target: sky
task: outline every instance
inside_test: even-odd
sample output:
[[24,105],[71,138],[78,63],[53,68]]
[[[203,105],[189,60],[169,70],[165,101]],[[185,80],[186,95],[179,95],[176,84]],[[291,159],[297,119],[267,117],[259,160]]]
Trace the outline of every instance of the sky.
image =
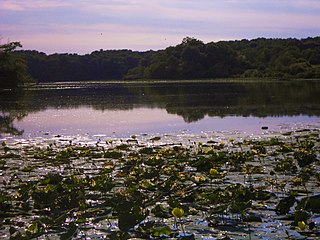
[[231,40],[252,39],[260,37],[273,38],[303,38],[320,36],[320,0],[0,0],[0,44],[15,41],[20,41],[24,49],[32,49],[50,54],[55,53],[71,53],[86,54],[96,50],[105,49],[128,49],[141,51],[162,49],[179,44],[185,36],[193,37],[206,42],[215,42],[223,40]]

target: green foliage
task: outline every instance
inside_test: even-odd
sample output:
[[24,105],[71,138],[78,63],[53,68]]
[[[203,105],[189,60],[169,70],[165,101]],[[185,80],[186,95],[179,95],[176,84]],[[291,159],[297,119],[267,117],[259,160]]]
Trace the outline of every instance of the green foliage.
[[0,194],[0,210],[3,211],[9,211],[11,206],[10,200],[11,202],[11,198],[5,191],[4,193],[1,189]]
[[295,197],[291,196],[284,198],[279,201],[276,207],[276,213],[279,215],[287,214],[290,210],[290,209],[294,204],[296,201]]
[[[109,50],[105,51],[101,50],[99,51],[95,51],[90,54],[83,55],[71,54],[58,54],[46,55],[45,53],[34,51],[23,51],[15,52],[15,55],[24,58],[28,64],[29,71],[33,78],[41,82],[65,81],[98,80],[122,79],[129,69],[136,67],[141,58],[144,53],[136,52],[129,50]],[[135,72],[130,74],[135,75]]]
[[303,167],[307,166],[315,161],[316,161],[316,155],[314,151],[306,149],[300,149],[294,153],[294,156],[297,161],[298,161],[298,165],[301,167]]
[[[195,38],[185,37],[179,45],[169,47],[163,50],[140,52],[128,50],[105,50],[95,51],[90,54],[83,55],[71,54],[56,54],[48,55],[35,51],[23,51],[15,52],[15,56],[23,57],[26,61],[31,75],[40,82],[63,81],[99,80],[122,79],[206,79],[231,77],[270,78],[320,78],[320,37],[301,39],[271,39],[261,38],[250,40],[210,42],[206,44]],[[6,51],[11,51],[19,45],[5,46]]]
[[303,198],[299,204],[297,205],[296,209],[299,210],[305,210],[314,212],[319,213],[320,213],[320,194],[309,197]]
[[168,226],[162,226],[158,227],[154,227],[150,229],[150,231],[152,235],[153,236],[158,238],[159,237],[162,235],[166,235],[169,236],[172,232],[171,228]]
[[11,42],[9,43],[0,45],[0,88],[14,88],[19,86],[23,84],[32,82],[32,79],[28,73],[26,64],[24,60],[20,57],[13,54],[16,48],[23,46],[18,42]]

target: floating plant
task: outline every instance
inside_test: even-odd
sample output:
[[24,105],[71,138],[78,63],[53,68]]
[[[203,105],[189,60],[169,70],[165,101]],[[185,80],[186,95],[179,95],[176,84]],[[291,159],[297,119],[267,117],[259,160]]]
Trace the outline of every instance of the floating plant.
[[133,135],[127,140],[107,139],[96,142],[61,141],[57,138],[42,142],[40,140],[21,143],[4,141],[0,147],[0,172],[2,178],[0,196],[0,234],[12,239],[53,238],[67,239],[100,236],[112,239],[123,239],[138,238],[142,239],[159,238],[192,239],[230,237],[230,238],[261,237],[272,239],[275,235],[285,238],[304,235],[311,238],[319,234],[320,195],[319,189],[320,145],[318,140],[319,130],[312,130],[247,139],[243,140],[233,137],[215,141],[213,136],[202,137],[200,142],[184,140],[183,142],[161,142],[166,138]]

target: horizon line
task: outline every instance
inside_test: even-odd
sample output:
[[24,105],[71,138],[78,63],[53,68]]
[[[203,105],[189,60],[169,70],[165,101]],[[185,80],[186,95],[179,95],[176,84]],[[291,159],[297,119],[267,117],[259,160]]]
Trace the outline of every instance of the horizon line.
[[[290,40],[288,39],[296,40],[300,40],[298,41],[305,40],[310,38],[312,39],[319,38],[320,36],[320,35],[316,35],[318,36],[310,37],[312,36],[298,38],[300,37],[288,37],[284,38],[278,37],[264,37],[262,36],[253,38],[231,39],[223,39],[216,41],[209,41],[205,42],[198,38],[194,37],[187,36],[182,39],[181,42],[175,45],[171,45],[164,48],[153,49],[143,50],[138,50],[127,48],[120,48],[116,49],[116,48],[105,49],[101,48],[99,49],[93,50],[90,52],[85,53],[73,52],[46,52],[41,50],[33,49],[24,49],[23,47],[23,43],[20,41],[7,41],[7,43],[14,42],[19,42],[22,44],[22,48],[15,51],[34,51],[45,54],[48,56],[58,54],[70,54],[70,55],[74,54],[82,56],[85,55],[89,55],[95,52],[106,51],[128,51],[144,53],[145,52],[159,51],[164,50],[170,47],[175,47],[181,44],[184,38],[189,38],[198,40],[206,44],[224,42],[229,42],[246,41],[244,40],[250,41],[262,39],[269,40]],[[0,39],[0,44],[1,42],[1,37]]]

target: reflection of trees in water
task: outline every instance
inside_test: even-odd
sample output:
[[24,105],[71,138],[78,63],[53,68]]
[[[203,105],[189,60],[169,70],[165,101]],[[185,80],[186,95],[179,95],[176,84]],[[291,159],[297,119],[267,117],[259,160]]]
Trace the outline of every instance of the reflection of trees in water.
[[[168,88],[170,92],[167,93],[165,108],[170,113],[182,116],[186,122],[192,122],[200,120],[206,116],[218,116],[223,117],[227,115],[264,117],[269,116],[288,116],[301,115],[320,116],[320,111],[319,107],[320,101],[319,97],[320,91],[320,82],[312,81],[307,82],[303,81],[297,81],[295,82],[269,82],[247,83],[243,84],[239,83],[225,84],[200,84],[192,86],[181,86],[178,88]],[[153,88],[153,92],[149,94],[150,96],[162,98],[158,91]],[[175,96],[172,98],[169,96]]]
[[82,83],[82,88],[68,88],[54,89],[49,90],[38,88],[30,90],[17,92],[4,92],[0,99],[0,121],[1,133],[19,134],[23,132],[14,127],[13,122],[22,118],[31,112],[41,111],[50,108],[60,109],[69,108],[90,107],[97,110],[129,110],[140,107],[166,109],[168,113],[180,115],[187,122],[194,122],[202,119],[206,116],[218,116],[223,117],[227,115],[264,117],[269,116],[282,116],[305,115],[320,116],[319,100],[320,90],[320,82],[312,81],[297,81],[295,82],[277,82],[241,83],[163,83],[146,84],[144,83],[94,84],[87,86]]
[[18,129],[14,127],[13,123],[15,119],[16,118],[9,113],[8,115],[5,113],[0,113],[0,137],[2,133],[3,134],[18,135],[22,135],[24,131],[22,130],[18,130]]
[[18,135],[22,135],[24,131],[17,129],[14,125],[14,121],[23,119],[26,115],[27,116],[29,111],[27,107],[28,99],[28,94],[24,91],[20,89],[16,89],[18,90],[2,91],[0,93],[0,136],[3,134]]

